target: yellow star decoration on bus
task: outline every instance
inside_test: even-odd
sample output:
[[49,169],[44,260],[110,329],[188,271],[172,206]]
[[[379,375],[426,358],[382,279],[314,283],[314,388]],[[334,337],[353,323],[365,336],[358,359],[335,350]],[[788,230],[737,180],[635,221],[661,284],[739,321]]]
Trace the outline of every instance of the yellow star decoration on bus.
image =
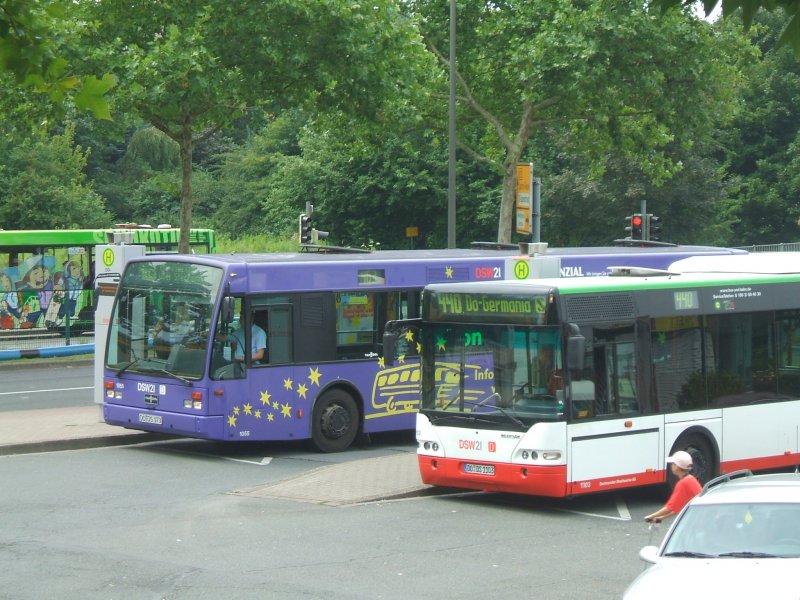
[[260,420],[262,416],[261,410],[259,410],[257,409],[254,414],[255,418],[258,420]]
[[310,368],[308,378],[312,384],[314,384],[319,388],[321,374],[317,368]]
[[235,427],[236,425],[236,417],[233,415],[229,415],[228,418],[228,425],[231,427]]
[[307,393],[308,389],[305,384],[300,384],[297,389],[298,396],[305,398]]
[[277,401],[273,401],[272,406],[274,410],[278,410],[279,408],[279,404]]
[[240,410],[238,406],[234,406],[233,409],[233,414],[237,416],[239,415]]
[[272,413],[268,413],[267,418],[268,421],[270,422],[274,422],[274,414]]
[[453,278],[453,271],[452,267],[449,266],[445,268],[445,274],[446,278],[451,279]]
[[248,403],[246,403],[243,407],[245,414],[250,415],[252,414],[252,405],[251,405]]
[[378,361],[378,365],[381,369],[385,367],[385,361],[384,357],[379,357]]
[[404,334],[406,341],[411,342],[412,342],[414,337],[414,333],[413,330],[409,329]]
[[422,350],[422,346],[421,343],[418,342],[416,345],[416,350],[418,354],[420,354]]
[[404,355],[399,355],[397,358],[399,364],[401,364],[405,363],[405,355],[403,354]]
[[285,389],[290,390],[292,390],[293,386],[293,381],[289,378],[285,379],[283,384]]
[[260,399],[262,403],[262,405],[268,406],[270,403],[270,397],[271,397],[268,391],[264,390],[265,391],[260,392]]
[[288,404],[282,404],[281,407],[281,414],[286,418],[290,418],[291,416],[291,406]]
[[442,337],[438,337],[437,340],[437,349],[440,350],[445,350],[446,346],[446,343],[444,338]]

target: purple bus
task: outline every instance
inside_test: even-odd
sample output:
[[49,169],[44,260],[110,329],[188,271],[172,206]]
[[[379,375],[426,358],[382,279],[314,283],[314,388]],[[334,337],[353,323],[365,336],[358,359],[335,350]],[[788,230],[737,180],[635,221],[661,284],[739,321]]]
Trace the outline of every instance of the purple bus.
[[[127,266],[117,291],[109,327],[102,388],[104,418],[107,423],[133,429],[220,441],[309,440],[322,452],[346,450],[358,435],[397,430],[414,430],[419,401],[419,348],[409,342],[396,358],[394,366],[384,365],[382,340],[385,322],[419,317],[421,289],[431,283],[511,279],[537,276],[536,257],[521,256],[511,249],[393,250],[362,254],[283,253],[258,255],[161,255],[133,259]],[[565,275],[579,276],[617,265],[664,269],[677,260],[700,254],[731,254],[736,250],[694,246],[649,248],[589,248],[551,249],[544,257]]]

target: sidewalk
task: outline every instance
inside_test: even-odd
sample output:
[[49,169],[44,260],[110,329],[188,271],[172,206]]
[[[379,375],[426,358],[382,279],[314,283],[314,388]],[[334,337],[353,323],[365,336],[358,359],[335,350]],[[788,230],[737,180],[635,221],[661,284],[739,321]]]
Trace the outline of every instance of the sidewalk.
[[[235,491],[239,495],[317,503],[336,506],[445,493],[449,490],[424,485],[420,480],[415,451],[403,451],[384,456],[352,460],[320,467],[284,481]],[[102,420],[101,406],[93,406],[15,411],[0,413],[0,456],[44,452],[93,448],[140,443],[163,439],[167,436],[145,432],[139,432],[105,424]]]
[[161,438],[146,432],[139,432],[105,424],[102,419],[101,407],[97,404],[92,406],[16,411],[0,413],[0,455],[89,448],[136,443]]

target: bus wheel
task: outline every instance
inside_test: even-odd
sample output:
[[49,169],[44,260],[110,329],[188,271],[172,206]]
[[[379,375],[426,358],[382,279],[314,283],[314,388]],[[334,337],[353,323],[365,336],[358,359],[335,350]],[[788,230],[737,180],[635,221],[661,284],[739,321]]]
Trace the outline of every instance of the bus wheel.
[[336,452],[345,450],[351,445],[357,434],[359,426],[359,413],[355,402],[349,394],[339,390],[330,390],[321,396],[314,407],[312,429],[312,438],[314,445],[322,452]]
[[[702,486],[715,477],[717,470],[715,463],[713,452],[709,443],[705,438],[699,435],[691,435],[683,439],[678,441],[673,449],[673,453],[678,450],[683,450],[689,453],[692,457],[693,467],[691,472]],[[670,472],[670,479],[674,478]]]

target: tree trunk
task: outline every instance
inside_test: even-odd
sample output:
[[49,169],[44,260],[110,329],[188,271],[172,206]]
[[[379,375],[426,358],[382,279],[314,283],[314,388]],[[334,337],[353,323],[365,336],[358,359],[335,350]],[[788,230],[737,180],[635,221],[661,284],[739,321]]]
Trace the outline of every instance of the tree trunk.
[[516,169],[517,159],[512,160],[507,159],[504,165],[503,186],[502,197],[500,207],[497,240],[498,243],[511,243],[512,225],[515,212],[516,198]]
[[182,254],[186,254],[190,253],[190,244],[189,246],[193,203],[191,182],[192,172],[192,165],[193,143],[191,126],[188,122],[183,124],[181,129],[179,142],[182,172],[181,202],[180,217],[180,236],[178,252]]

